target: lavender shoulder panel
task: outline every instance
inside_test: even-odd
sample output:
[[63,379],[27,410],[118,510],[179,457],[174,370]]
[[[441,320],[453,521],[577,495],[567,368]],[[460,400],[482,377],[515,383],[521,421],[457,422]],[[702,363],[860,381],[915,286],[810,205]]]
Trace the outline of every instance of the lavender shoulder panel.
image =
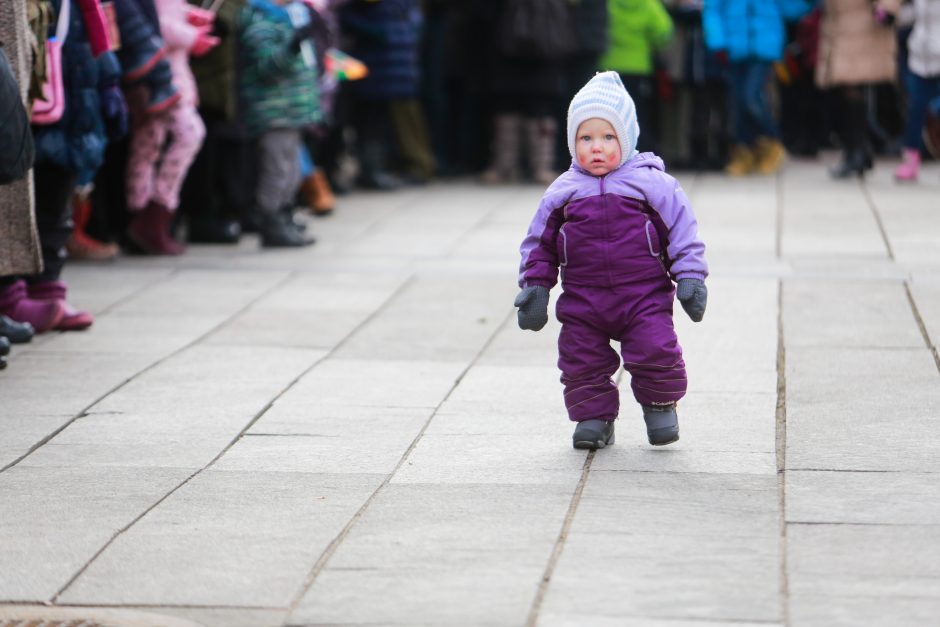
[[551,288],[557,283],[558,265],[557,236],[563,220],[564,206],[572,200],[595,193],[596,178],[586,174],[573,167],[558,177],[547,189],[530,224],[526,235],[520,247],[521,258],[518,281],[521,288],[530,285],[541,285]]

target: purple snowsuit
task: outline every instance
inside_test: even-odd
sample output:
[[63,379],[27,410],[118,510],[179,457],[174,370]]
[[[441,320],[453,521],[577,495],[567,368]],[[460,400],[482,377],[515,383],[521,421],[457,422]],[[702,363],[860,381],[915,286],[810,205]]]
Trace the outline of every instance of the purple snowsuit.
[[556,305],[556,316],[562,324],[558,344],[565,402],[571,420],[601,419],[611,421],[618,416],[619,396],[612,378],[621,361],[609,340],[619,340],[624,367],[631,373],[633,394],[642,405],[665,405],[683,398],[687,385],[685,366],[672,321],[674,290],[672,279],[695,278],[704,280],[708,274],[703,242],[697,236],[697,223],[687,198],[677,181],[665,172],[662,160],[652,153],[640,153],[617,169],[600,178],[590,174],[574,164],[547,189],[521,246],[520,287],[535,286],[554,287],[560,266],[563,291]]

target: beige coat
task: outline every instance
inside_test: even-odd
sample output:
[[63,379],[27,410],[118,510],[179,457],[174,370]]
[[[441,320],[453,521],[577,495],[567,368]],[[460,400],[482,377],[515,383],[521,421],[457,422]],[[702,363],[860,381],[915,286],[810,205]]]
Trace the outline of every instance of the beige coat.
[[[817,84],[824,89],[842,85],[857,85],[895,81],[897,71],[897,48],[895,28],[875,22],[871,0],[825,0],[820,39],[819,57],[816,75]],[[897,15],[901,0],[878,0],[878,5],[890,13]]]
[[[26,178],[9,185],[0,185],[0,276],[35,274],[42,270],[42,264],[35,220],[33,195],[32,172]],[[22,94],[25,102],[31,66],[25,0],[0,0],[0,40],[11,63],[14,75],[20,84]]]

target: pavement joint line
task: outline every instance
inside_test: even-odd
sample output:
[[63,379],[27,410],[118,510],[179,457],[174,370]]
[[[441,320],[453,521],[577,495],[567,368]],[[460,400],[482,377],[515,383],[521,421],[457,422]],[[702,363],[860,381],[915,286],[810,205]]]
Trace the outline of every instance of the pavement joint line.
[[854,473],[877,474],[893,474],[916,475],[931,475],[940,474],[940,472],[934,471],[889,470],[879,469],[836,469],[814,468],[791,468],[786,469],[790,472],[815,472],[838,473]]
[[774,248],[775,256],[778,260],[782,260],[783,256],[783,215],[784,201],[783,168],[780,168],[774,177],[775,185],[775,195],[776,201],[775,205],[774,228]]
[[838,521],[790,521],[788,525],[807,526],[835,526],[868,527],[886,527],[909,528],[913,527],[922,528],[920,527],[929,528],[940,527],[940,523],[909,523],[887,522],[860,522]]
[[780,577],[780,597],[782,621],[783,626],[789,626],[791,622],[789,603],[790,599],[790,590],[788,556],[788,529],[786,503],[786,449],[787,445],[786,402],[786,347],[784,333],[784,283],[782,279],[777,283],[777,318],[776,323],[778,336],[777,341],[776,367],[777,375],[777,396],[775,408],[775,440],[778,492],[778,514]]
[[561,528],[542,576],[525,624],[526,627],[535,627],[553,575],[564,548],[569,534],[589,476],[596,450],[590,450],[585,458],[580,479],[573,494]]
[[931,340],[928,330],[914,298],[909,281],[904,281],[904,287],[907,298],[917,325],[928,349],[931,353],[939,373],[940,371],[940,357],[936,346]]
[[37,450],[52,440],[76,421],[86,416],[93,407],[112,394],[118,391],[131,382],[176,356],[192,348],[232,322],[236,318],[248,310],[255,304],[278,289],[292,277],[294,273],[290,272],[272,286],[264,291],[237,310],[221,322],[183,346],[160,358],[128,377],[81,409],[77,414],[32,446],[22,455],[0,469],[0,474],[17,465]]
[[467,374],[476,364],[490,346],[511,317],[516,313],[512,308],[483,344],[476,354],[458,376],[448,391],[434,409],[393,469],[387,475],[380,485],[372,492],[321,554],[311,568],[300,589],[288,608],[288,619],[286,625],[291,626],[296,624],[290,621],[290,616],[296,611],[307,592],[313,585],[339,547],[359,520],[361,520],[372,503],[389,484],[396,473],[400,470],[427,430],[440,409],[452,395]]
[[883,241],[888,257],[891,261],[895,261],[895,255],[881,215],[875,203],[870,190],[865,182],[863,177],[859,184],[862,190],[863,195],[875,221],[878,229]]
[[[230,442],[211,460],[202,468],[198,469],[156,501],[114,534],[53,596],[51,601],[52,605],[115,541],[149,513],[204,471],[210,468],[243,437],[252,426],[272,407],[274,403],[291,389],[300,380],[347,342],[346,341],[367,324],[392,301],[396,298],[413,279],[413,275],[398,286],[389,297],[366,318],[353,328],[329,353],[316,360],[293,379],[259,410]],[[216,327],[202,337],[207,337],[265,297],[278,289],[295,275],[291,272],[273,286],[241,309],[231,318]]]

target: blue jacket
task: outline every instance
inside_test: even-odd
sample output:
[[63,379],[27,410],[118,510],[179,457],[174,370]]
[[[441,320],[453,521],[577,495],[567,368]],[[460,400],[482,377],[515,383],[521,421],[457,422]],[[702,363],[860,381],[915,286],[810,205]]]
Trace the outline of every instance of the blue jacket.
[[781,58],[785,41],[784,21],[795,20],[811,10],[814,3],[810,0],[705,0],[703,12],[703,25],[707,47],[712,51],[726,50],[732,61],[755,59],[775,62]]
[[367,77],[351,84],[352,90],[362,98],[380,100],[413,97],[417,95],[419,83],[419,48],[422,17],[416,0],[383,0],[379,2],[360,0],[347,5],[339,15],[344,32],[352,38],[353,45],[349,52],[364,62],[370,71]]
[[[36,146],[36,163],[51,163],[81,175],[85,178],[90,178],[103,162],[104,152],[108,141],[101,110],[100,90],[118,83],[121,70],[113,53],[106,52],[96,59],[93,55],[79,5],[72,0],[69,30],[62,52],[62,70],[65,101],[65,108],[61,119],[54,124],[46,126],[33,125],[33,130]],[[57,11],[60,6],[59,0],[53,0],[53,6]],[[55,26],[54,20],[49,30],[54,32]]]

